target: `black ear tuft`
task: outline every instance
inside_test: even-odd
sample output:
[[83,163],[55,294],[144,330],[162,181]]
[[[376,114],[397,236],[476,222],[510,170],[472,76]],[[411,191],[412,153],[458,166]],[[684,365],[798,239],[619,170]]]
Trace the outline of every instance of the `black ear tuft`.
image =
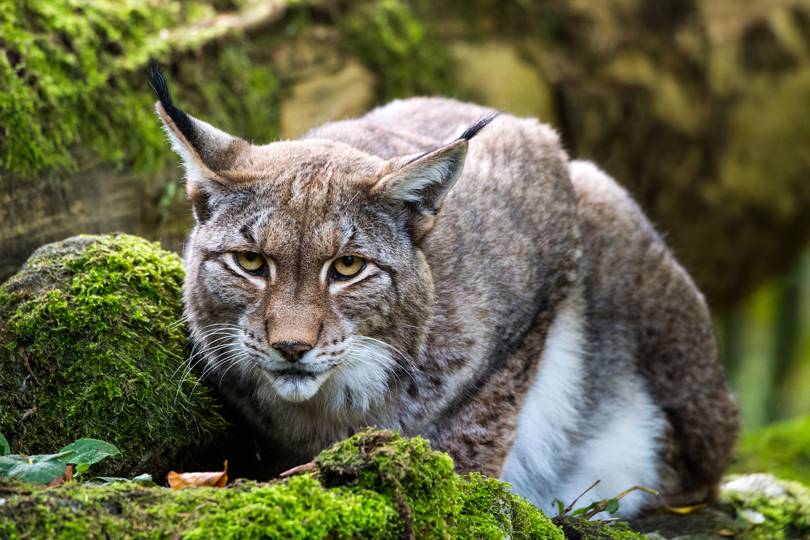
[[468,141],[476,135],[501,113],[500,112],[496,112],[483,117],[478,120],[473,124],[466,129],[458,139],[463,139]]
[[149,83],[159,100],[164,110],[174,123],[177,128],[185,137],[192,146],[197,147],[197,141],[198,137],[191,119],[186,113],[174,106],[171,97],[167,81],[157,61],[151,59],[148,66],[148,70]]

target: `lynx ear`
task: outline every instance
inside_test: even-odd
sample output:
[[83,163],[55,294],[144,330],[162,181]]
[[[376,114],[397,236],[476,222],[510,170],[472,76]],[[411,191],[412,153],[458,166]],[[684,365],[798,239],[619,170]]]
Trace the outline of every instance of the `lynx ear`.
[[230,135],[203,121],[196,119],[178,108],[173,104],[166,80],[158,64],[152,60],[148,68],[149,81],[159,100],[156,104],[156,109],[171,143],[173,149],[182,159],[186,172],[188,195],[193,204],[196,219],[202,223],[210,216],[211,206],[217,197],[227,192],[235,183],[224,174],[232,167],[235,157],[250,144],[245,141]]
[[405,204],[411,211],[411,226],[415,240],[420,240],[433,228],[436,218],[446,195],[460,176],[464,165],[469,141],[498,115],[494,114],[479,120],[471,126],[457,139],[432,151],[413,157],[405,158],[404,163],[395,161],[388,165],[395,170],[384,175],[372,188],[372,193],[378,194],[390,200],[395,200]]

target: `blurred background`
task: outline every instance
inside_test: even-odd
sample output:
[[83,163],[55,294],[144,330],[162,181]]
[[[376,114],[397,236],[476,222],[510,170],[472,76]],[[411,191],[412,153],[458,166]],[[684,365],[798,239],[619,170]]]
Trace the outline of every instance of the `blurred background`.
[[452,96],[539,118],[557,128],[570,155],[596,161],[633,194],[704,291],[714,314],[722,357],[742,405],[744,430],[810,412],[810,0],[467,0],[360,0],[356,1],[252,0],[0,0],[0,280],[9,277],[38,245],[79,233],[125,231],[160,240],[165,247],[179,249],[191,222],[177,159],[170,153],[153,112],[153,99],[143,72],[150,56],[164,64],[177,102],[190,113],[254,142],[295,137],[323,121],[353,116],[394,98],[423,94]]

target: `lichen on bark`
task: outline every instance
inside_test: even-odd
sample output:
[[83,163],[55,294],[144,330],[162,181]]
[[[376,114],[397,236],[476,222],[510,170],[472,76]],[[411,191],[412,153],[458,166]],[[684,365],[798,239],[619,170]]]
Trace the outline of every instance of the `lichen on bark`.
[[123,235],[78,236],[37,249],[18,274],[0,287],[0,430],[9,440],[15,453],[49,453],[82,436],[110,441],[122,450],[121,455],[104,462],[93,470],[97,473],[116,475],[162,471],[182,450],[205,445],[226,428],[219,406],[205,387],[197,385],[197,377],[185,370],[187,338],[182,318],[181,290],[183,274],[180,258],[139,237]]

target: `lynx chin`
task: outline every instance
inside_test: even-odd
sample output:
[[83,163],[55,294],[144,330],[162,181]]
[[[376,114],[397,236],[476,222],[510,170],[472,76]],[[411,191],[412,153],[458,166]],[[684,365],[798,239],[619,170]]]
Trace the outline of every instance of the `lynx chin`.
[[375,425],[424,436],[454,458],[459,471],[477,470],[510,482],[515,490],[553,516],[553,500],[571,501],[595,480],[601,481],[579,504],[613,496],[635,484],[655,488],[662,496],[634,493],[623,500],[620,511],[628,516],[661,504],[681,505],[711,499],[734,447],[738,410],[718,361],[708,311],[702,296],[632,198],[593,163],[569,160],[554,130],[532,118],[521,118],[441,97],[397,100],[360,118],[324,124],[296,140],[257,145],[224,132],[174,106],[161,70],[152,64],[149,79],[158,96],[157,111],[173,147],[183,160],[195,224],[185,248],[185,308],[195,348],[192,360],[259,437],[280,455],[278,463],[302,464],[321,449],[363,427]]

